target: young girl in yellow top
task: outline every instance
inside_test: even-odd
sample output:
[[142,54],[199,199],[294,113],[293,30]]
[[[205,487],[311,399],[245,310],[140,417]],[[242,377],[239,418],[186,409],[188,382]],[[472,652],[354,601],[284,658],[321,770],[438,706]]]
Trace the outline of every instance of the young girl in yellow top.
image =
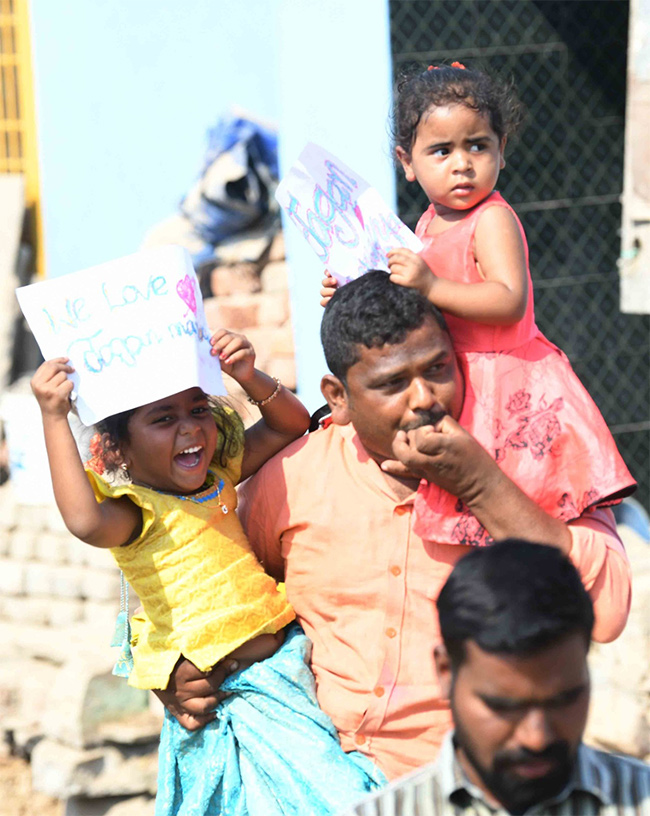
[[134,663],[129,682],[138,688],[165,689],[177,660],[184,656],[206,673],[226,657],[237,662],[241,670],[227,678],[221,689],[230,693],[217,709],[217,718],[200,731],[190,733],[166,712],[161,741],[156,816],[191,814],[206,816],[226,812],[241,814],[331,814],[384,781],[368,761],[342,753],[334,726],[318,707],[309,662],[309,642],[296,625],[283,629],[295,618],[292,608],[253,555],[236,515],[236,483],[254,473],[266,460],[307,430],[309,415],[292,393],[254,367],[255,352],[245,337],[221,330],[212,337],[212,354],[220,357],[222,369],[236,380],[262,412],[262,420],[245,432],[237,412],[209,399],[198,386],[103,420],[98,426],[99,444],[94,460],[101,470],[123,473],[125,480],[109,482],[91,470],[85,471],[67,420],[73,368],[65,357],[43,363],[31,383],[40,406],[56,501],[65,523],[74,535],[92,545],[109,549],[142,602],[145,620],[133,649]]

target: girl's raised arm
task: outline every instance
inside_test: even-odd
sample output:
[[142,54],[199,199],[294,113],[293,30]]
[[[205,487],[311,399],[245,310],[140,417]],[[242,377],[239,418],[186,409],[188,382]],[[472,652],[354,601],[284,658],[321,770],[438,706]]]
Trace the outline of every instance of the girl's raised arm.
[[308,428],[310,419],[308,411],[294,395],[277,381],[254,367],[255,352],[247,337],[221,329],[211,337],[212,354],[220,358],[222,370],[234,378],[244,389],[251,401],[258,406],[263,417],[245,432],[245,446],[242,464],[241,481],[253,474],[271,457],[291,442],[303,435]]
[[72,433],[67,418],[70,406],[69,400],[73,385],[67,376],[74,371],[67,358],[57,358],[41,364],[30,383],[41,410],[45,440],[56,503],[67,527],[76,537],[89,544],[100,547],[110,547],[121,546],[133,538],[142,522],[140,510],[127,498],[111,499],[98,503],[87,477]]

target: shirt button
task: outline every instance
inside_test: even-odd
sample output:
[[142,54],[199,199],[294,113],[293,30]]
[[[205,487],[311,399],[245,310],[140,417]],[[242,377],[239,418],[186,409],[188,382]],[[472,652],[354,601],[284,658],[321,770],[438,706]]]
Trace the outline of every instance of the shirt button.
[[385,632],[386,636],[390,638],[394,638],[395,637],[397,633],[395,629],[391,627],[388,627]]
[[364,744],[365,742],[365,736],[361,735],[362,734],[357,734],[355,737],[355,743],[360,746]]
[[390,568],[390,572],[395,576],[399,576],[400,575],[402,570],[399,566],[395,565]]
[[374,694],[378,697],[382,697],[384,695],[385,691],[384,687],[380,686],[376,686],[374,690]]

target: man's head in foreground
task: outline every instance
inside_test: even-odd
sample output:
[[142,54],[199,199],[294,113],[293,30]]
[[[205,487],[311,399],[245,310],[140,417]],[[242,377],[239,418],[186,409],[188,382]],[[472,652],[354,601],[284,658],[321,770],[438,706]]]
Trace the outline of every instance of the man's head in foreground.
[[471,782],[516,814],[561,792],[569,780],[585,725],[589,702],[589,678],[586,660],[594,621],[591,601],[573,565],[556,548],[511,539],[489,548],[476,549],[458,562],[442,590],[437,602],[443,643],[436,651],[436,662],[443,690],[451,701],[457,757]]
[[444,319],[438,310],[416,290],[393,284],[386,272],[372,271],[337,290],[326,307],[321,326],[321,339],[330,374],[324,377],[321,388],[337,424],[352,423],[363,445],[376,461],[392,458],[392,442],[398,430],[408,430],[425,425],[435,425],[446,413],[457,419],[461,412],[464,396],[463,381]]

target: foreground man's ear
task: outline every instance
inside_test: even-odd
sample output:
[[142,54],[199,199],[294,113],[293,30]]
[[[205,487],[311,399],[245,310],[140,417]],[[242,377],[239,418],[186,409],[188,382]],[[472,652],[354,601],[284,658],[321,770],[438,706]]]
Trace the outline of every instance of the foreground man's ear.
[[434,658],[438,677],[441,689],[442,695],[445,699],[449,699],[451,694],[452,678],[451,662],[447,651],[443,643],[439,643],[434,650]]
[[331,411],[332,420],[335,424],[342,425],[349,424],[350,420],[348,402],[348,396],[344,385],[340,379],[331,374],[326,374],[321,381],[321,391]]

